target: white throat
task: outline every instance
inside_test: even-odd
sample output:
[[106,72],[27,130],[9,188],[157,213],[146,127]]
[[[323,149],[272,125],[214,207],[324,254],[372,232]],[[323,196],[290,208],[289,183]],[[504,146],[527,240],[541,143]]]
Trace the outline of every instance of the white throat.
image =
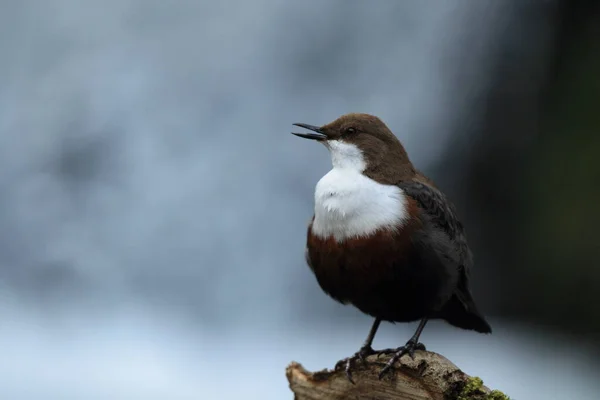
[[365,170],[366,166],[362,150],[355,145],[337,140],[327,141],[326,146],[330,152],[333,168],[340,168],[347,169],[361,173]]
[[322,178],[317,184],[315,192],[315,217],[312,227],[312,232],[319,237],[326,238],[332,236],[339,242],[348,238],[366,236],[382,228],[399,228],[409,216],[406,210],[405,198],[401,189],[393,185],[384,185],[373,180],[363,174],[366,164],[362,151],[355,145],[336,140],[327,142],[327,147],[331,154],[333,169]]

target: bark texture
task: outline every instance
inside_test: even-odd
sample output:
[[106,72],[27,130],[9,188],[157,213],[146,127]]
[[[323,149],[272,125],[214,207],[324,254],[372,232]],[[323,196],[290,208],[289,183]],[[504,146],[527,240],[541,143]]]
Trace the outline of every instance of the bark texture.
[[310,372],[304,369],[301,364],[293,362],[287,367],[286,374],[295,400],[337,400],[345,399],[398,400],[509,400],[506,396],[498,391],[492,391],[483,385],[481,379],[467,375],[445,357],[433,352],[417,351],[414,360],[405,355],[388,374],[379,381],[378,373],[388,360],[389,356],[369,356],[365,363],[357,363],[353,371],[353,378],[355,385],[348,381],[342,368],[315,372]]

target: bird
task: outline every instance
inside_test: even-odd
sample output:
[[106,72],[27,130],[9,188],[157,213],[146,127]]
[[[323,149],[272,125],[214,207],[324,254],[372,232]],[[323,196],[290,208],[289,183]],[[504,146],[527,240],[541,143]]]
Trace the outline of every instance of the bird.
[[[314,212],[307,229],[305,259],[320,288],[335,301],[353,306],[374,319],[366,340],[356,353],[335,365],[344,369],[348,380],[353,383],[352,370],[358,362],[364,362],[367,356],[374,354],[394,354],[379,372],[379,380],[407,353],[412,359],[416,350],[427,350],[419,339],[428,320],[444,320],[452,326],[481,333],[492,333],[492,328],[478,308],[471,293],[469,282],[474,257],[468,245],[465,230],[453,204],[431,179],[415,168],[401,142],[379,117],[363,113],[348,113],[322,126],[299,123],[292,124],[311,132],[291,134],[321,143],[330,151],[332,169],[316,183],[314,198]],[[374,350],[372,344],[381,322],[405,323],[419,321],[416,331],[404,345],[395,349]]]

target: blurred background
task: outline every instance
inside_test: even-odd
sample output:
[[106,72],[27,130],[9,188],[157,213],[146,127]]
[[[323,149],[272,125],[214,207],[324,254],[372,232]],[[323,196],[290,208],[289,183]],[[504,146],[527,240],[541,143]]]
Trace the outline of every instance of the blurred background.
[[[123,0],[4,0],[0,6],[0,399],[292,399],[283,370],[292,359],[313,370],[329,367],[359,349],[372,319],[334,302],[321,292],[303,258],[307,222],[312,214],[314,185],[331,167],[325,148],[291,136],[292,122],[324,124],[347,112],[368,112],[380,116],[404,143],[414,163],[451,196],[465,224],[475,258],[473,291],[495,330],[487,337],[433,322],[421,337],[430,350],[442,353],[464,370],[516,399],[597,399],[600,388],[600,275],[598,235],[600,220],[600,11],[595,0],[478,2],[315,0],[195,1]],[[411,336],[417,324],[382,325],[374,347],[399,347]]]

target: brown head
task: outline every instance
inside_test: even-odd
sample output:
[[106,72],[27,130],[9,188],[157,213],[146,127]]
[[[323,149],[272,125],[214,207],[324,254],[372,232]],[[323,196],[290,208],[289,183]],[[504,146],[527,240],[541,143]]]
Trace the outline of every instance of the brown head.
[[414,178],[416,172],[404,148],[398,139],[378,117],[372,115],[359,113],[350,113],[342,116],[332,122],[320,127],[306,124],[298,123],[294,125],[310,130],[316,133],[292,133],[297,136],[318,141],[324,144],[330,151],[334,167],[355,168],[372,179],[385,184],[393,184]]

